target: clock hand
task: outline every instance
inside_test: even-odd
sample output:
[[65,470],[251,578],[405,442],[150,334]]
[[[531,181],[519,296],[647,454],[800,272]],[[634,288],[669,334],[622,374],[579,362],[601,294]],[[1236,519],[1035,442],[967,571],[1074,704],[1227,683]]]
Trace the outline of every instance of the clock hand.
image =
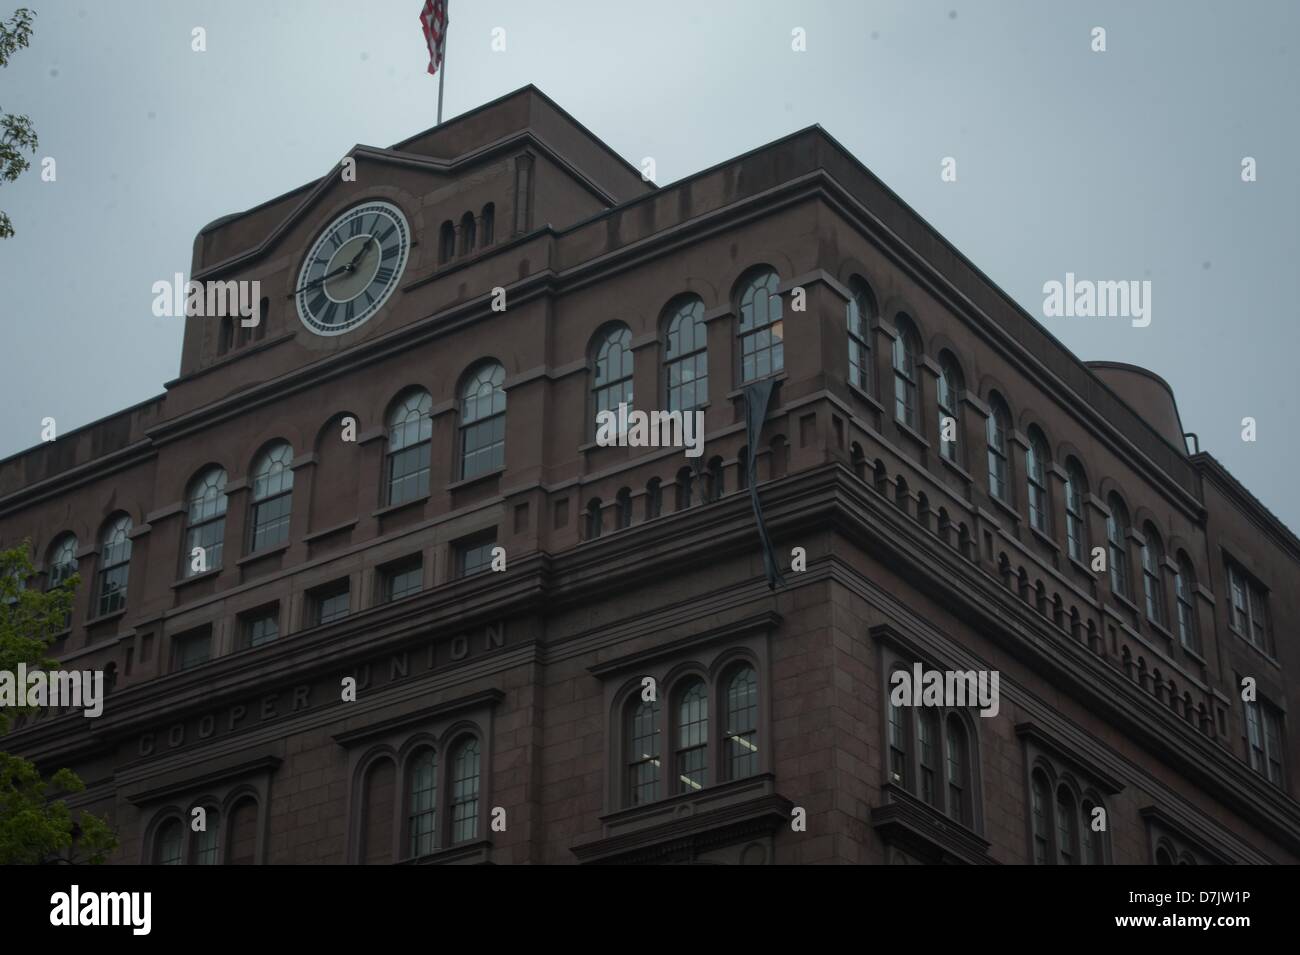
[[300,288],[295,290],[292,294],[297,294],[308,290],[318,285],[335,276],[351,270],[351,265],[346,265],[309,282]]
[[357,253],[346,267],[348,271],[354,270],[360,261],[365,255],[369,249],[374,236],[370,236],[363,244],[361,250]]

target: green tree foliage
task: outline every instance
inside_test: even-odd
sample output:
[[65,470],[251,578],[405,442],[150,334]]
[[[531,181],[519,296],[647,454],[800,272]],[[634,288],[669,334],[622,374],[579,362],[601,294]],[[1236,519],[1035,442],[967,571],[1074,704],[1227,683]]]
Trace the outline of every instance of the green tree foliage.
[[[72,771],[62,768],[46,782],[34,764],[20,757],[0,752],[0,864],[33,864],[56,861],[100,863],[117,847],[118,839],[106,820],[83,811],[74,813],[60,796],[78,793],[86,787]],[[19,663],[51,670],[58,663],[45,655],[54,637],[64,629],[79,579],[74,573],[56,588],[43,592],[25,586],[34,571],[29,555],[29,543],[0,553],[0,671],[16,672]],[[0,735],[9,729],[12,713],[26,711],[15,707],[0,710]]]
[[[23,151],[34,153],[39,142],[28,116],[5,113],[0,109],[0,181],[11,182],[29,168],[29,161]],[[0,67],[7,66],[10,58],[16,51],[29,45],[34,13],[26,8],[20,8],[6,21],[0,21]],[[0,210],[0,238],[11,237],[15,232],[7,214]]]

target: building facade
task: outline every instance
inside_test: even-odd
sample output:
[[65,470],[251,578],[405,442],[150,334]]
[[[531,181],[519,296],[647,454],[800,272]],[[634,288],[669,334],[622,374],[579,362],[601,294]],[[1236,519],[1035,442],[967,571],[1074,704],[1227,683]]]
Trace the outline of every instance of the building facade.
[[[359,147],[320,180],[200,231],[192,255],[196,282],[260,282],[261,322],[188,317],[179,375],[161,395],[0,463],[0,544],[31,540],[40,588],[80,573],[76,610],[51,653],[68,669],[105,670],[112,688],[99,719],[55,711],[21,721],[3,744],[49,770],[68,765],[88,783],[75,804],[109,816],[122,837],[115,861],[169,863],[593,863],[628,862],[1293,863],[1300,860],[1300,810],[1295,793],[1300,542],[1206,452],[1189,453],[1172,392],[1158,377],[1129,365],[1080,362],[820,128],[811,128],[660,189],[531,86],[388,149]],[[598,444],[595,413],[617,407],[704,412],[704,452]],[[895,706],[891,675],[923,670],[998,672],[997,713],[969,705]],[[758,442],[746,435],[744,385],[770,377],[776,389]],[[785,583],[769,589],[750,494],[750,468]]]

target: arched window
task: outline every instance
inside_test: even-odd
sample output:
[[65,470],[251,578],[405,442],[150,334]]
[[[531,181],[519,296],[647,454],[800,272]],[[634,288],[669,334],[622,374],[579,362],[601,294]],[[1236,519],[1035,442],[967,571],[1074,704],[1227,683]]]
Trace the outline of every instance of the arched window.
[[1175,580],[1175,590],[1177,605],[1177,616],[1180,641],[1183,646],[1198,654],[1201,650],[1193,600],[1195,581],[1194,569],[1184,553],[1180,553],[1177,562],[1178,571]]
[[693,792],[703,788],[707,783],[708,719],[708,698],[704,680],[692,679],[679,691],[676,710],[677,716],[677,741],[675,757],[676,776],[675,793]]
[[1166,865],[1170,866],[1174,865],[1174,860],[1172,854],[1163,846],[1159,846],[1156,851],[1156,865]]
[[476,231],[475,220],[472,212],[465,212],[460,221],[460,255],[465,255],[473,251],[476,245]]
[[211,806],[205,806],[204,831],[193,832],[192,851],[192,859],[194,864],[201,865],[217,865],[221,862],[219,852],[219,836],[221,825],[221,820],[219,810]]
[[1085,799],[1081,804],[1080,830],[1082,841],[1082,863],[1090,865],[1104,865],[1104,847],[1103,843],[1104,833],[1093,828],[1094,813],[1099,807],[1092,799]]
[[1127,510],[1117,494],[1112,493],[1107,500],[1110,511],[1107,521],[1107,535],[1109,551],[1111,587],[1113,592],[1128,599],[1130,592],[1127,541],[1129,524]]
[[690,298],[677,303],[667,326],[665,354],[666,391],[669,411],[688,411],[703,406],[708,400],[708,375],[707,330],[703,321],[704,307],[700,298]]
[[499,469],[504,466],[504,451],[506,394],[502,386],[505,374],[502,364],[492,362],[481,365],[466,381],[461,391],[461,479],[467,479]]
[[907,716],[902,707],[894,703],[891,694],[888,704],[889,773],[891,782],[904,788],[908,788],[908,764],[910,749],[910,732],[908,726]]
[[602,502],[600,498],[593,498],[588,502],[586,510],[587,530],[587,540],[595,539],[600,537],[603,529],[603,517]]
[[1148,523],[1143,527],[1144,541],[1141,551],[1143,586],[1146,614],[1149,620],[1163,627],[1167,625],[1164,588],[1162,579],[1163,551],[1158,533],[1152,524]]
[[683,510],[692,506],[692,497],[693,473],[690,467],[682,467],[678,471],[676,479],[676,510]]
[[1031,780],[1031,816],[1034,863],[1038,865],[1049,865],[1051,839],[1049,814],[1048,795],[1049,788],[1045,777],[1041,771],[1035,770]]
[[939,805],[938,783],[940,768],[940,737],[938,725],[938,717],[932,708],[923,708],[918,711],[918,735],[919,749],[918,770],[920,797],[929,805]]
[[179,819],[171,818],[162,823],[156,831],[154,839],[153,865],[182,865],[183,837],[183,828]]
[[481,215],[482,234],[481,239],[481,245],[484,247],[491,245],[494,241],[495,223],[495,208],[494,203],[489,202],[483,207]]
[[738,331],[740,350],[741,384],[770,376],[783,370],[783,304],[778,292],[779,278],[775,271],[765,269],[755,274],[746,284],[739,298],[740,321]]
[[478,807],[480,780],[480,762],[479,743],[476,737],[467,737],[455,750],[452,757],[451,804],[452,844],[474,840],[478,833]]
[[626,757],[628,803],[632,806],[643,805],[657,799],[660,774],[659,730],[659,706],[657,700],[645,701],[636,695],[628,709],[626,725],[627,743]]
[[1074,457],[1066,460],[1066,483],[1065,487],[1066,505],[1068,555],[1078,562],[1084,562],[1087,549],[1087,538],[1083,498],[1086,491],[1086,483],[1082,469]]
[[895,318],[897,333],[892,346],[892,362],[894,382],[895,419],[915,429],[918,425],[918,407],[916,361],[919,348],[917,333],[909,318],[901,314]]
[[616,497],[616,523],[617,529],[625,529],[631,526],[632,520],[632,501],[630,489],[625,487],[618,491]]
[[851,296],[846,306],[849,365],[849,382],[870,395],[872,388],[872,372],[871,339],[877,316],[874,298],[865,282],[856,277],[850,284]]
[[[229,848],[226,853],[228,865],[250,865],[256,863],[258,836],[258,804],[252,797],[242,798],[230,811],[228,835],[229,839]],[[391,821],[392,810],[391,800],[386,813]]]
[[1078,860],[1077,835],[1074,799],[1068,788],[1063,785],[1058,787],[1056,808],[1057,840],[1058,857],[1060,864],[1066,865],[1077,864]]
[[291,468],[293,457],[292,447],[284,442],[277,442],[266,449],[259,458],[253,470],[251,551],[257,551],[288,541],[292,501],[293,473]]
[[645,520],[651,520],[660,516],[662,512],[662,484],[659,478],[651,478],[646,487],[645,514]]
[[947,812],[950,817],[968,827],[972,820],[969,753],[965,729],[959,717],[953,714],[948,716],[946,745],[947,751]]
[[132,527],[131,519],[126,514],[119,514],[107,523],[102,533],[99,559],[98,612],[100,616],[123,609],[126,603],[132,545],[130,538]]
[[[959,458],[959,405],[964,384],[960,369],[951,355],[943,354],[940,363],[940,373],[937,385],[937,398],[939,425],[939,444],[942,457],[957,464]],[[945,440],[945,435],[952,436]]]
[[706,493],[708,502],[717,502],[725,493],[725,474],[721,457],[715,456],[707,464],[707,482]]
[[746,490],[749,486],[749,469],[750,465],[749,456],[749,450],[747,446],[742,446],[737,453],[737,485],[739,490]]
[[61,585],[76,572],[78,543],[75,534],[65,533],[57,539],[51,548],[47,564],[47,589],[52,589]]
[[618,324],[609,327],[600,334],[593,351],[593,373],[592,382],[593,404],[593,426],[600,412],[609,411],[617,413],[619,404],[627,404],[629,412],[633,405],[633,375],[634,361],[631,349],[631,332],[625,325]]
[[393,825],[396,770],[393,761],[387,757],[375,760],[367,769],[363,781],[361,841],[361,860],[363,864],[390,864],[393,860]]
[[1031,427],[1028,434],[1029,444],[1026,463],[1029,518],[1032,527],[1044,534],[1049,534],[1049,522],[1050,506],[1046,478],[1046,465],[1050,457],[1046,440],[1041,431],[1035,427]]
[[1010,425],[1010,414],[1004,402],[998,395],[994,394],[989,399],[990,413],[986,423],[988,454],[988,477],[990,495],[1006,503],[1010,504],[1010,472],[1007,448],[1007,435]]
[[431,438],[432,434],[431,395],[421,388],[408,392],[391,406],[386,421],[388,432],[387,461],[387,504],[396,505],[428,496],[430,487]]
[[448,219],[441,225],[439,235],[439,264],[444,264],[451,260],[455,252],[455,225]]
[[724,729],[724,765],[728,779],[734,780],[754,775],[758,770],[757,726],[758,722],[758,694],[756,673],[752,666],[745,665],[736,669],[731,675],[725,686],[726,721]]
[[[192,483],[187,493],[187,527],[185,539],[185,551],[182,557],[182,577],[189,577],[201,571],[196,566],[211,570],[219,569],[222,565],[225,518],[227,507],[226,485],[228,476],[223,468],[213,467],[200,474]],[[196,548],[201,552],[202,562],[196,561]]]
[[430,853],[437,847],[436,807],[437,803],[437,754],[432,748],[423,748],[411,760],[408,771],[408,799],[407,820],[410,855],[417,858]]

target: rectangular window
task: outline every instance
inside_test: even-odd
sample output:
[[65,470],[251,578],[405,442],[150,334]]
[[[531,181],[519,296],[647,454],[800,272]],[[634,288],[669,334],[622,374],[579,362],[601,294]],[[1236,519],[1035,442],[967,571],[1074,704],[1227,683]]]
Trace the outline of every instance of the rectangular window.
[[429,484],[431,443],[426,440],[390,454],[389,459],[389,485],[388,504],[395,505],[422,498],[429,494]]
[[248,613],[241,618],[243,642],[245,647],[256,647],[269,642],[277,638],[279,634],[278,624],[279,610],[278,605]]
[[419,592],[422,588],[423,570],[421,557],[418,555],[381,569],[382,581],[382,601],[387,602],[401,599]]
[[471,541],[462,542],[456,545],[456,564],[458,576],[465,577],[481,572],[490,568],[492,557],[492,551],[496,544],[495,532],[490,536],[484,536]]
[[319,589],[311,593],[315,624],[324,625],[346,617],[350,609],[349,583],[345,580]]
[[173,639],[173,671],[185,670],[207,662],[211,655],[211,630],[206,628],[201,631],[180,635]]
[[1230,626],[1242,637],[1264,652],[1272,654],[1272,639],[1267,606],[1267,594],[1264,588],[1236,564],[1229,561],[1227,566],[1230,586]]
[[1244,702],[1247,734],[1247,744],[1251,768],[1278,787],[1284,787],[1283,737],[1282,713],[1266,701]]
[[292,492],[286,492],[254,505],[252,550],[257,551],[280,544],[288,540],[292,502]]

